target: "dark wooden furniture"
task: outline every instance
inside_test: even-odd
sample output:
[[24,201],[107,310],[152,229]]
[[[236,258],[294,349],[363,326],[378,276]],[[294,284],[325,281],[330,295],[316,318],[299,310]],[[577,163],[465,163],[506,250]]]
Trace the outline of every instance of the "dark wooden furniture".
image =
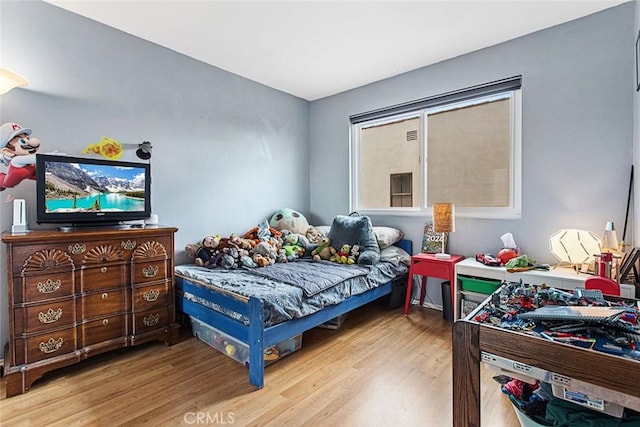
[[468,320],[473,318],[473,311],[467,318],[454,322],[452,339],[453,349],[453,427],[477,427],[481,426],[480,365],[482,351],[520,362],[572,378],[640,398],[640,362],[599,352],[503,329],[491,325]]
[[7,246],[9,341],[5,351],[5,363],[4,372],[7,397],[26,392],[34,381],[48,371],[75,363],[85,358],[117,348],[131,346],[152,340],[162,340],[171,345],[177,337],[179,325],[176,321],[173,277],[174,235],[177,229],[169,227],[150,228],[114,229],[95,229],[67,232],[52,230],[31,231],[23,234],[4,233],[1,238]]

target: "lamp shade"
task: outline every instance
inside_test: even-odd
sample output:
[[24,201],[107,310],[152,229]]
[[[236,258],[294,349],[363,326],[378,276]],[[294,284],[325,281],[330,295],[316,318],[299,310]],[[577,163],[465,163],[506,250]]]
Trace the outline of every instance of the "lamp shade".
[[455,231],[455,212],[453,203],[434,203],[433,208],[433,228],[435,232],[447,233]]
[[599,237],[590,231],[573,229],[563,229],[550,236],[549,243],[550,252],[561,262],[573,264],[588,264],[593,262],[596,255],[601,253],[601,241]]
[[19,74],[12,71],[8,69],[0,67],[0,95],[6,93],[12,89],[16,87],[26,86],[28,83],[27,79]]

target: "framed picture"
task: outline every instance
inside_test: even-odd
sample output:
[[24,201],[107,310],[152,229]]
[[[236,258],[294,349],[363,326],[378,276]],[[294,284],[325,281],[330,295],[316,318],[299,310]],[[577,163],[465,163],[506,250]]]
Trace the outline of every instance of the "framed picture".
[[624,281],[633,269],[633,284],[638,283],[639,279],[638,274],[638,270],[636,264],[637,261],[640,257],[640,248],[634,247],[630,252],[626,254],[621,265],[618,276],[618,283],[629,283]]
[[443,245],[446,252],[447,234],[433,231],[433,224],[429,222],[425,225],[423,238],[422,249],[422,253],[439,253],[443,252]]
[[640,32],[639,30],[635,45],[635,52],[636,78],[636,90],[640,92]]

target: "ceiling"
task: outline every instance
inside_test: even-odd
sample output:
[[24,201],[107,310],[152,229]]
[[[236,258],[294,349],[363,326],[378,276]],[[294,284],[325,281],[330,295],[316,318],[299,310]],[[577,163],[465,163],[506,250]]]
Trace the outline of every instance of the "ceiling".
[[629,0],[460,0],[366,1],[362,0],[324,1],[301,1],[141,0],[46,0],[47,2],[228,71],[307,100],[315,100],[483,48],[615,6]]

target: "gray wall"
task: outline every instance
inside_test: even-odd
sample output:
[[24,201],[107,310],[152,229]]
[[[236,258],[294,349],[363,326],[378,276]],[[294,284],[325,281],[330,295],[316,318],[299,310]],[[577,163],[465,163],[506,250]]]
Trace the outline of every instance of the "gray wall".
[[[640,177],[640,92],[636,90],[634,98],[634,140],[633,149],[634,173],[639,173],[636,176]],[[635,0],[635,30],[627,44],[633,44],[633,48],[635,48],[635,43],[638,37],[640,37],[640,0]],[[640,242],[640,227],[636,226],[634,236],[634,241],[637,246]],[[634,185],[634,200],[640,200],[640,185]],[[640,209],[634,209],[634,224],[640,224]],[[636,79],[632,84],[637,85]],[[640,178],[635,181],[640,183]],[[640,68],[640,62],[637,64]],[[640,58],[636,58],[639,62]]]
[[[0,5],[0,38],[3,66],[22,73],[31,81],[28,87],[16,89],[1,97],[0,122],[14,121],[33,129],[34,135],[42,140],[42,152],[59,151],[77,155],[89,144],[107,135],[123,143],[152,142],[152,206],[163,224],[180,227],[175,240],[179,263],[186,260],[183,250],[186,243],[199,241],[207,234],[243,233],[281,207],[296,208],[306,214],[309,205],[308,142],[308,102],[202,63],[45,3],[1,0]],[[33,182],[25,182],[0,194],[1,230],[11,229],[12,205],[4,201],[10,196],[28,200],[28,226],[35,229],[35,187]],[[6,267],[4,261],[0,264],[0,345],[7,341]],[[136,160],[132,150],[123,159]],[[4,260],[5,247],[0,252]]]
[[[614,220],[621,235],[624,220],[632,151],[633,123],[633,57],[629,42],[633,29],[633,2],[568,23],[324,99],[312,102],[310,127],[311,173],[311,211],[318,222],[328,222],[335,214],[349,211],[348,181],[349,177],[349,116],[355,114],[516,75],[522,75],[523,121],[523,218],[515,220],[456,219],[456,232],[450,235],[450,251],[469,256],[479,252],[495,252],[500,249],[500,235],[512,231],[517,242],[526,253],[542,262],[555,262],[548,250],[548,237],[560,228],[583,228],[601,234],[607,221]],[[394,225],[404,229],[419,250],[425,218],[399,217],[374,218],[374,223]]]
[[[522,75],[523,121],[523,189],[522,218],[516,220],[456,219],[456,232],[450,235],[449,252],[471,256],[480,252],[496,253],[501,247],[500,235],[511,231],[523,252],[541,262],[557,263],[548,250],[548,237],[561,228],[574,228],[591,230],[601,235],[607,221],[614,221],[622,238],[632,156],[633,129],[639,113],[637,106],[634,113],[634,59],[631,38],[635,41],[634,10],[638,2],[626,4],[558,26],[311,103],[310,140],[311,211],[316,223],[329,222],[334,214],[349,212],[349,116],[355,114],[516,75]],[[373,223],[400,227],[414,243],[414,251],[419,251],[425,217],[372,217]],[[440,304],[440,287],[430,284],[430,299]],[[628,240],[634,232],[629,225]]]

